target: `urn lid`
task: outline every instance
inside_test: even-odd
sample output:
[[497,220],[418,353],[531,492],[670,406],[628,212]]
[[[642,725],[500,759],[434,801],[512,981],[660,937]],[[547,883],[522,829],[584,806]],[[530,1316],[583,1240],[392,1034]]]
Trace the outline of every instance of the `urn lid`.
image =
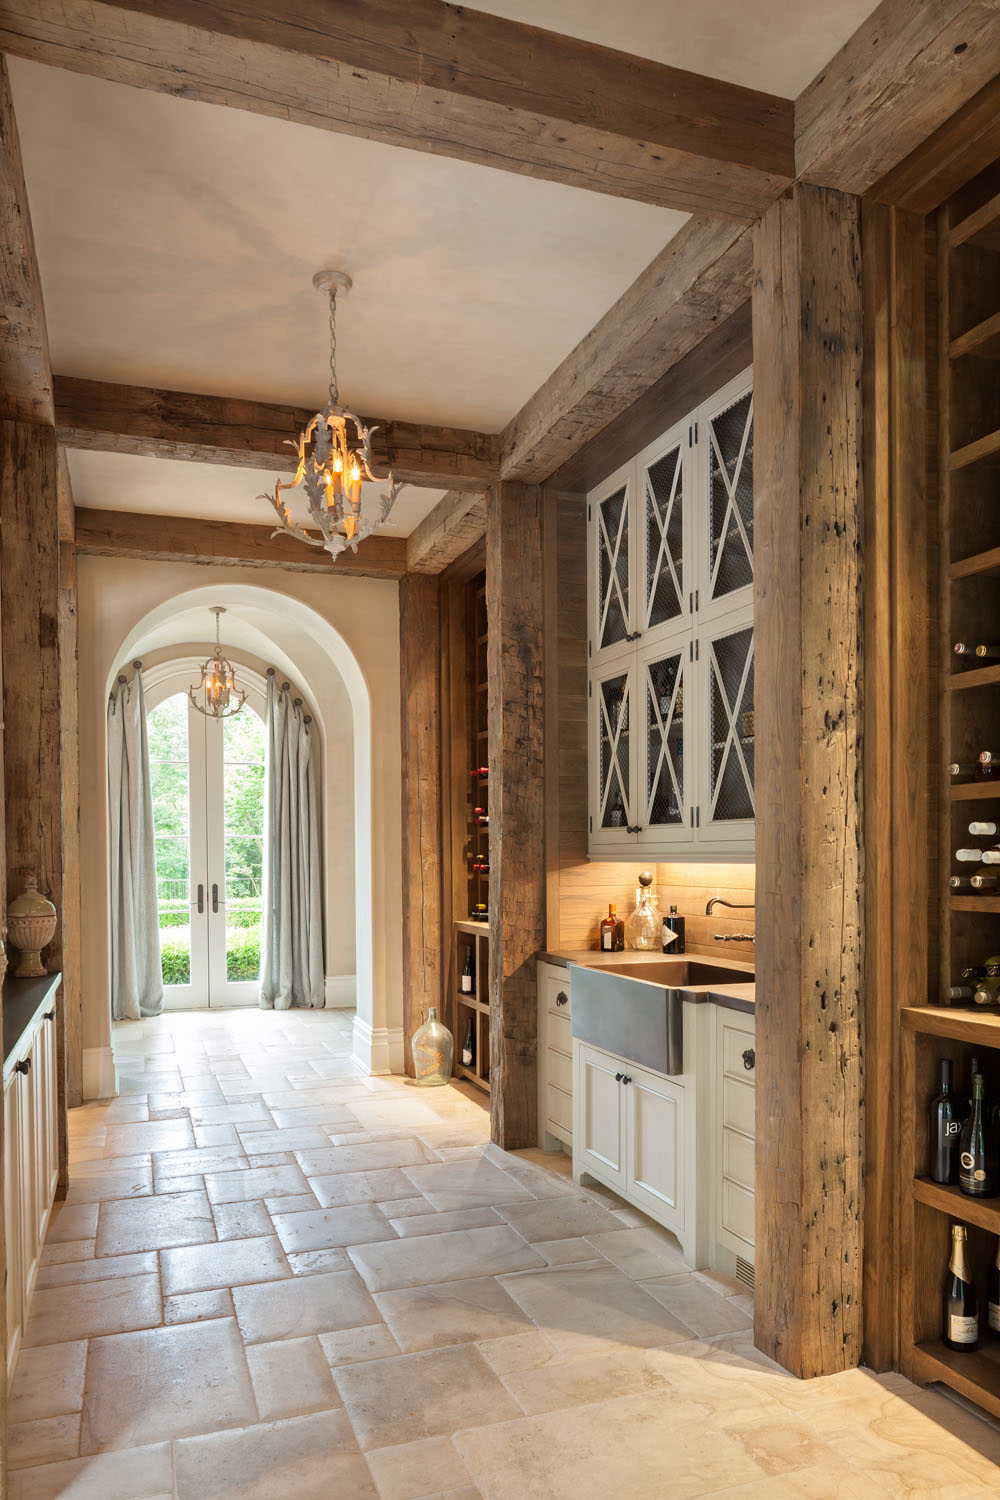
[[55,906],[38,890],[37,877],[32,876],[27,879],[25,891],[8,905],[8,917],[41,916],[56,916]]

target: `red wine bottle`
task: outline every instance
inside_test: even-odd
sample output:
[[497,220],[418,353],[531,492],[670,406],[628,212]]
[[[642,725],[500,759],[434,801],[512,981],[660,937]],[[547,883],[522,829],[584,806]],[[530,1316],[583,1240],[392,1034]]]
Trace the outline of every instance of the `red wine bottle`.
[[940,1068],[940,1092],[930,1101],[930,1176],[935,1183],[954,1184],[958,1183],[959,1150],[964,1120],[964,1111],[952,1090],[952,1060],[943,1057]]
[[967,1249],[967,1232],[964,1225],[953,1224],[951,1253],[945,1285],[943,1304],[943,1341],[947,1347],[960,1352],[971,1352],[977,1347],[979,1335],[978,1299],[968,1262]]

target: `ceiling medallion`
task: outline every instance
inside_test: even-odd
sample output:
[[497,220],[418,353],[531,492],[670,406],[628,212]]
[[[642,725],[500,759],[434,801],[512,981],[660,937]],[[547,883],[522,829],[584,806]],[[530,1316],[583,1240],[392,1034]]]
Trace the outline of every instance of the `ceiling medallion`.
[[[226,612],[224,607],[214,606],[210,611],[216,615],[216,647],[214,656],[208,659],[201,668],[202,678],[198,686],[189,686],[189,696],[192,704],[201,714],[219,719],[232,717],[240,712],[246,700],[247,692],[237,688],[233,667],[222,653],[220,637],[220,615]],[[196,694],[199,690],[204,693],[204,705],[198,702]],[[238,701],[232,703],[233,695],[239,692]]]
[[[377,427],[365,427],[355,415],[340,406],[336,366],[336,301],[338,292],[348,293],[353,283],[345,272],[326,270],[313,276],[313,286],[328,294],[330,311],[330,382],[327,406],[315,415],[296,441],[286,440],[298,453],[298,465],[292,482],[277,481],[274,495],[260,496],[271,501],[281,523],[273,535],[285,532],[310,545],[323,547],[335,558],[348,547],[356,553],[359,542],[384,525],[404,483],[394,483],[391,470],[387,477],[388,491],[378,502],[374,514],[363,515],[362,498],[364,482],[377,480],[371,469],[371,438]],[[291,518],[290,508],[284,503],[281,492],[302,487],[306,492],[310,524],[322,534],[318,537]]]

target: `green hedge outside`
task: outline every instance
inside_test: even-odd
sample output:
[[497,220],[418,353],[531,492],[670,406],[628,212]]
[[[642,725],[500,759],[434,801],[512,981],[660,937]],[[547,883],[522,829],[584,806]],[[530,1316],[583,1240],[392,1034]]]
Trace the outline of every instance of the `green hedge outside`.
[[[227,981],[232,982],[257,980],[260,970],[260,927],[248,928],[227,928]],[[161,937],[161,964],[164,984],[189,984],[191,979],[189,934],[185,933],[183,937],[168,939]],[[165,927],[161,916],[161,930]]]
[[166,941],[161,938],[161,965],[164,984],[186,984],[190,982],[190,950],[189,937]]

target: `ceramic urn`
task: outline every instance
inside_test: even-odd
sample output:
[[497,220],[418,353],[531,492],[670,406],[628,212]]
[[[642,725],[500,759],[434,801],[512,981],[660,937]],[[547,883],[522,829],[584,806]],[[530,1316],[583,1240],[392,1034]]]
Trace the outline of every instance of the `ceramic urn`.
[[29,877],[25,891],[9,905],[7,915],[8,938],[20,951],[20,957],[13,973],[16,978],[44,976],[47,972],[41,961],[40,951],[51,941],[55,933],[57,921],[56,908],[38,889],[36,877]]

